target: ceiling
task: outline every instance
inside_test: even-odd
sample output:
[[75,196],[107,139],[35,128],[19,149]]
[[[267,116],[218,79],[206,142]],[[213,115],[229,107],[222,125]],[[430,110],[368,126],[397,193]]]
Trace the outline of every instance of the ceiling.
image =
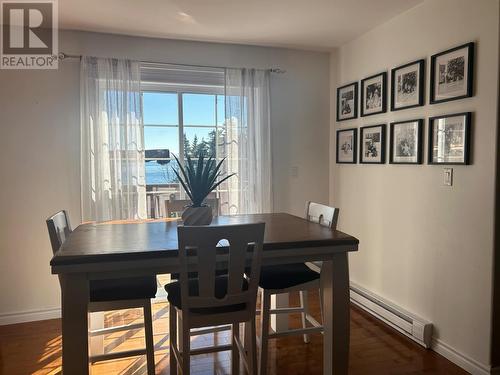
[[422,2],[424,0],[60,0],[59,5],[59,28],[64,29],[81,30],[152,37],[232,43],[324,50],[339,46]]

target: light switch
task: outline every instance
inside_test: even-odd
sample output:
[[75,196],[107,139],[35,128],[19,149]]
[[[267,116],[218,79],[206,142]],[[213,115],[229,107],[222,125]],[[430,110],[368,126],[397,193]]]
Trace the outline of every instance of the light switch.
[[299,170],[298,166],[292,166],[290,171],[291,177],[298,177],[299,171]]
[[443,176],[444,179],[443,182],[445,186],[452,186],[453,184],[453,168],[444,168],[443,171],[444,175]]

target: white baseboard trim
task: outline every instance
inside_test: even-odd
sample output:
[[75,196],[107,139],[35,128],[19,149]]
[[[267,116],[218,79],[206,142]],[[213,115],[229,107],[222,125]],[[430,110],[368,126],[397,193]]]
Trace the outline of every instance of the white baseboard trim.
[[489,366],[480,363],[466,356],[455,349],[449,345],[438,339],[432,337],[431,349],[449,360],[470,373],[474,375],[488,375],[493,374]]
[[0,314],[0,325],[6,325],[22,323],[34,321],[53,319],[61,318],[61,307],[56,307],[52,308],[12,313]]

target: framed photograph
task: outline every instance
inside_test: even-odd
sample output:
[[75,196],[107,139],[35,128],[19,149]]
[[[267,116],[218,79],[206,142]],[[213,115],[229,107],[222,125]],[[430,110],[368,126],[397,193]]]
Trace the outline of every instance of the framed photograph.
[[467,112],[448,115],[433,117],[429,119],[428,164],[469,164],[470,144],[471,112]]
[[431,56],[431,71],[430,94],[430,103],[434,104],[473,96],[473,73],[474,51],[474,41],[466,44]]
[[337,163],[356,164],[357,144],[357,128],[352,129],[338,130],[337,135],[336,157]]
[[357,105],[358,97],[358,81],[350,84],[337,88],[337,121],[342,121],[357,118],[357,113],[358,109]]
[[382,164],[385,163],[385,123],[380,125],[368,126],[360,128],[360,163]]
[[361,116],[367,116],[386,112],[387,100],[387,73],[385,72],[366,78],[361,81]]
[[390,149],[389,162],[392,164],[422,164],[422,144],[423,121],[422,119],[417,119],[415,120],[411,120],[399,122],[394,122],[390,124]]
[[391,111],[400,110],[424,105],[424,92],[425,70],[425,60],[422,59],[417,61],[391,69]]

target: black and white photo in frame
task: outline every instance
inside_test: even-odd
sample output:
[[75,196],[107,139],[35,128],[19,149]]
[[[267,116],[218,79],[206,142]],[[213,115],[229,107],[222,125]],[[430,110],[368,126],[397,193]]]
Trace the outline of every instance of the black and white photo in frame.
[[425,60],[422,59],[417,61],[397,67],[391,70],[391,111],[393,111],[420,106],[424,105],[424,89],[425,67]]
[[336,157],[337,163],[356,164],[357,144],[357,128],[352,129],[338,130],[336,140]]
[[423,119],[417,119],[415,120],[411,120],[391,123],[390,128],[390,151],[389,162],[392,164],[422,164],[422,143]]
[[346,120],[357,118],[358,104],[358,81],[350,84],[337,88],[337,121],[341,121]]
[[469,97],[473,96],[473,73],[474,51],[474,43],[472,42],[437,54],[431,57],[430,103],[432,104]]
[[469,164],[470,160],[470,144],[471,122],[472,112],[460,113],[433,117],[429,119],[428,164]]
[[363,127],[360,128],[360,163],[366,163],[381,164],[385,163],[385,123],[380,125],[376,125]]
[[387,100],[387,73],[385,72],[366,78],[361,81],[361,116],[367,116],[386,112]]

